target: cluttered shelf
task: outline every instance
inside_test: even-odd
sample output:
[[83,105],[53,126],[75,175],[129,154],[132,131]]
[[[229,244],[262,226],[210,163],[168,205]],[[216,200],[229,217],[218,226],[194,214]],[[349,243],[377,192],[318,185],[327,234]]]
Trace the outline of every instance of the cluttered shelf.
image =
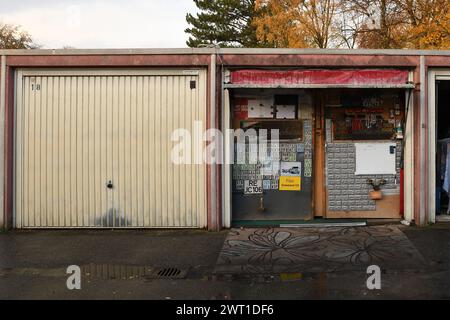
[[395,127],[390,121],[378,117],[369,119],[354,117],[352,118],[348,117],[343,120],[335,120],[332,122],[333,134],[334,139],[339,140],[390,140],[393,136],[395,132]]

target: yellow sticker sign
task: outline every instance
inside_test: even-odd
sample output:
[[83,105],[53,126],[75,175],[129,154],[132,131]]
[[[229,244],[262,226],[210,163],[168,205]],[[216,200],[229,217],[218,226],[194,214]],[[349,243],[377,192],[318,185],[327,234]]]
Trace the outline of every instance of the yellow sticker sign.
[[301,189],[301,177],[284,176],[280,176],[279,183],[279,190],[282,191],[300,191]]

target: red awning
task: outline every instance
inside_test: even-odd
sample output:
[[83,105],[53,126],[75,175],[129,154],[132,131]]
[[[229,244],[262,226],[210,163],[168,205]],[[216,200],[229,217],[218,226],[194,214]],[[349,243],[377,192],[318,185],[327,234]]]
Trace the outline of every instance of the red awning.
[[347,86],[351,87],[366,86],[382,86],[408,87],[412,84],[407,84],[408,78],[408,70],[388,69],[339,69],[335,70],[331,69],[326,70],[322,69],[284,70],[274,70],[244,69],[231,72],[231,86],[253,87],[299,86],[298,87],[311,85],[312,86],[332,86],[340,87]]

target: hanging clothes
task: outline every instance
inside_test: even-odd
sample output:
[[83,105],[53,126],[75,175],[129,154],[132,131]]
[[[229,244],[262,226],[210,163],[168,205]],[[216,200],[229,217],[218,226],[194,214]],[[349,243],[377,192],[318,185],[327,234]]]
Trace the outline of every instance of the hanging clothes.
[[449,193],[450,187],[450,143],[447,143],[447,149],[446,162],[445,177],[444,179],[443,188],[447,193],[449,200],[449,202],[447,210],[447,214],[450,214],[450,191]]
[[449,179],[450,173],[450,144],[447,145],[447,150],[446,161],[444,178],[443,189],[448,193],[449,193],[450,187],[450,183]]
[[442,207],[443,203],[442,198],[443,193],[446,193],[449,199],[448,207],[445,213],[450,214],[450,138],[446,138],[438,140],[437,147],[437,160],[436,176],[437,180],[436,191],[436,208],[437,212],[444,212]]

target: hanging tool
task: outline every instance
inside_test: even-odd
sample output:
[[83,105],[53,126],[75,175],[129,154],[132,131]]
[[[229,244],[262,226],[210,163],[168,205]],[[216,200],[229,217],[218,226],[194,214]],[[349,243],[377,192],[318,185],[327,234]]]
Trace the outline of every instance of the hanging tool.
[[263,200],[263,196],[261,196],[260,199],[260,205],[258,209],[259,212],[263,212],[267,210],[266,209],[264,206]]

